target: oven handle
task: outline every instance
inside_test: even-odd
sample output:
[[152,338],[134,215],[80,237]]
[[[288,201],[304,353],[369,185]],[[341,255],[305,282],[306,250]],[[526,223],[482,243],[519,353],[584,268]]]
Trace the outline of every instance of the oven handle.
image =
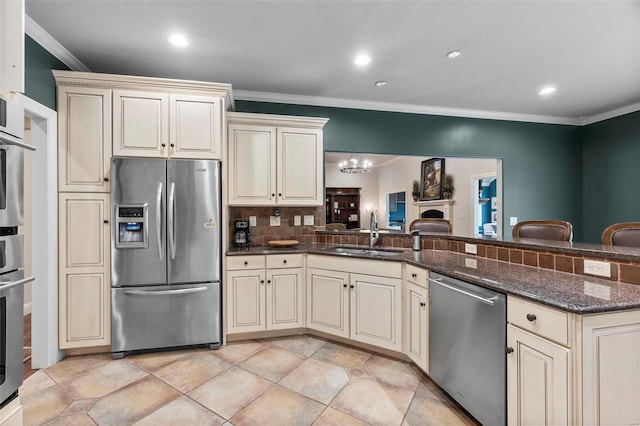
[[181,289],[169,290],[152,290],[148,291],[140,290],[131,290],[123,292],[127,295],[133,295],[156,296],[172,295],[181,294],[185,294],[201,292],[207,290],[207,287],[196,287],[194,288]]
[[31,151],[35,151],[36,149],[34,146],[21,142],[20,139],[14,137],[10,135],[4,134],[0,136],[0,142],[3,144],[8,145],[12,145],[16,146],[20,148],[26,149]]
[[13,282],[0,281],[0,291],[3,291],[8,290],[15,287],[26,284],[35,280],[35,279],[34,275],[30,277],[26,278]]

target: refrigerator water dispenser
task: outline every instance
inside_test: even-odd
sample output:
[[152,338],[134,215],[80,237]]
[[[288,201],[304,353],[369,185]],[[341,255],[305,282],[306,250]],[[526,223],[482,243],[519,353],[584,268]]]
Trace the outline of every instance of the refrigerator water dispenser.
[[118,234],[116,238],[116,248],[148,248],[148,222],[147,217],[148,203],[136,205],[116,205],[117,216],[116,225]]

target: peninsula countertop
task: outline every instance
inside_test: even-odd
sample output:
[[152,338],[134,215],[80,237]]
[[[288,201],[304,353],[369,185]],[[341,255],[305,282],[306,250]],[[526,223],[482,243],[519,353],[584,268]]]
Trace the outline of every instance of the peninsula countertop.
[[404,262],[488,288],[523,298],[555,308],[577,314],[587,314],[640,309],[640,285],[629,284],[551,270],[515,264],[448,251],[430,250],[413,251],[408,248],[393,256],[381,256],[374,253],[337,253],[330,250],[337,245],[312,243],[279,248],[268,246],[258,246],[247,248],[229,248],[226,256],[288,254],[303,253],[377,260],[393,262]]

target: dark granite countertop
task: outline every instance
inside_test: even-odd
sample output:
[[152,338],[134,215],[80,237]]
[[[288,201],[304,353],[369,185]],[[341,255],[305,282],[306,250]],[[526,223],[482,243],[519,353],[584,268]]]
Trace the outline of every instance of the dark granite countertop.
[[[520,265],[447,251],[427,250],[418,251],[406,250],[396,256],[391,257],[372,254],[355,254],[335,253],[327,250],[335,245],[319,244],[301,244],[296,246],[279,248],[264,246],[245,248],[230,248],[227,252],[227,256],[242,255],[251,255],[307,253],[398,262],[405,262],[488,288],[527,299],[559,309],[578,314],[585,314],[640,309],[640,285],[622,283],[545,269]],[[468,266],[467,259],[472,259],[470,263],[475,263],[475,267]]]

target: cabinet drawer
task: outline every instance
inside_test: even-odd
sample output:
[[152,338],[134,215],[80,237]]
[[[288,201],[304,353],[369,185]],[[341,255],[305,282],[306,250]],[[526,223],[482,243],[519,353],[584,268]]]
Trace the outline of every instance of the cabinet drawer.
[[427,281],[428,270],[414,266],[409,264],[405,264],[405,279],[408,281],[418,285],[425,288],[428,288]]
[[264,255],[257,255],[253,256],[227,256],[227,269],[230,270],[259,269],[265,268],[266,263]]
[[569,322],[568,313],[564,312],[532,302],[513,297],[508,297],[507,302],[507,315],[509,323],[563,345],[569,347]]
[[303,254],[283,254],[281,255],[270,255],[266,256],[266,268],[297,268],[303,266]]

